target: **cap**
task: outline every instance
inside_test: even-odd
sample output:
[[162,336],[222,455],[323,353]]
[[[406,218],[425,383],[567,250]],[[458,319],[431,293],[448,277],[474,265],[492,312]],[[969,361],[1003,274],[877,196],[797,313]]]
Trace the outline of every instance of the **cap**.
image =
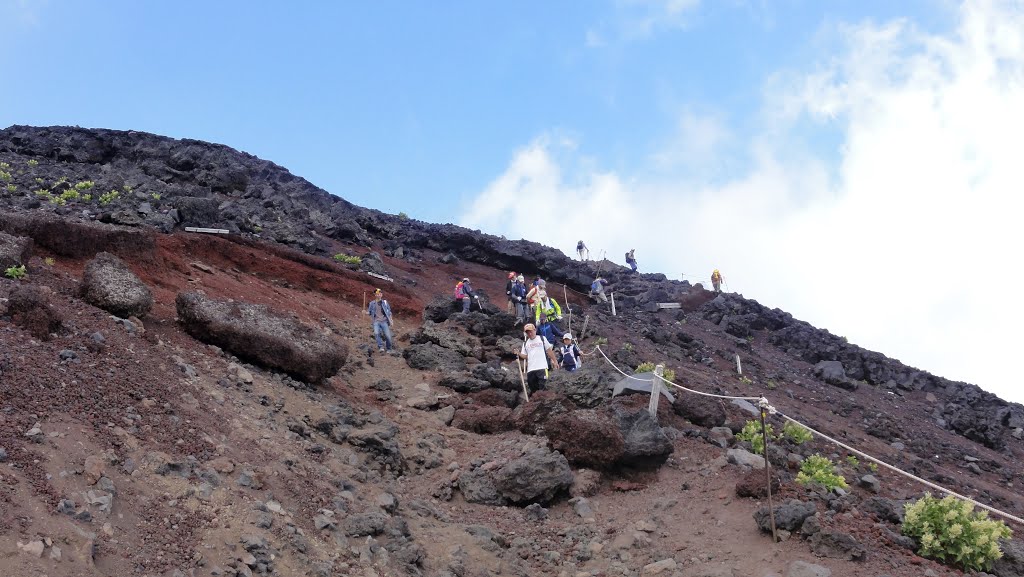
[[524,281],[524,276],[522,275],[518,275],[515,279],[519,281],[522,282]]
[[376,288],[374,292],[376,293],[374,294],[382,294],[382,290],[380,288]]
[[461,280],[464,282],[469,282],[470,279],[467,277],[466,277]]
[[540,279],[538,283],[541,286],[546,286],[546,282],[544,279]]
[[528,323],[523,327],[524,331],[531,330],[535,331],[536,329],[535,325],[531,323]]
[[508,279],[512,279],[515,278],[516,274],[515,272],[509,272],[508,275]]
[[571,340],[572,338],[572,337],[571,333],[565,333],[562,338],[563,340],[567,339]]

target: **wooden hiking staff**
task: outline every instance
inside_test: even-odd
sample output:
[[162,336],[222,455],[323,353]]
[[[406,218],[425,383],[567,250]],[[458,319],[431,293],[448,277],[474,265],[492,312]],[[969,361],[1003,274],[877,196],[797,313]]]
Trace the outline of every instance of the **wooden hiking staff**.
[[[525,379],[525,371],[522,365],[526,363],[526,360],[522,360],[522,363],[520,363],[521,359],[519,358],[517,353],[516,361],[517,363],[517,367],[519,370],[521,379],[521,383],[523,390],[526,402],[529,402],[529,394]],[[526,338],[524,335],[524,342],[523,346],[522,351],[526,352]]]

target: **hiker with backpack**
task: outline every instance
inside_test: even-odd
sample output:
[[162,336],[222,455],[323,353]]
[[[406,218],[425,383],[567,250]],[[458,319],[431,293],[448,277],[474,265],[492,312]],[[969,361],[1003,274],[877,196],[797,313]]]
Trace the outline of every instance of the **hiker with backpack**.
[[510,299],[514,301],[515,307],[516,320],[514,326],[526,322],[527,310],[527,305],[526,301],[527,295],[527,291],[523,275],[518,275],[515,279],[512,286],[510,294]]
[[723,277],[718,269],[714,269],[714,270],[711,276],[712,285],[715,293],[721,293],[721,285],[723,281]]
[[538,336],[542,337],[546,340],[553,346],[557,346],[559,343],[559,337],[562,333],[561,327],[552,322],[550,318],[542,314],[539,318],[536,331]]
[[381,289],[375,289],[375,298],[370,303],[367,311],[371,319],[374,336],[380,353],[391,352],[394,348],[392,334],[390,328],[393,323],[392,313],[389,304],[383,297]]
[[549,360],[553,368],[558,366],[553,350],[553,345],[549,342],[536,334],[536,326],[528,323],[524,328],[525,337],[524,342],[518,354],[518,358],[526,361],[526,382],[531,392],[545,389],[548,373]]
[[605,287],[609,283],[601,277],[597,277],[591,285],[590,290],[590,297],[596,301],[594,302],[600,302],[607,303],[608,299],[605,293]]
[[468,278],[463,278],[455,287],[454,295],[455,299],[461,303],[463,313],[468,313],[472,303],[475,299],[479,308],[479,297],[473,289]]
[[[582,261],[589,259],[589,249],[585,244],[583,240],[579,240],[576,249],[580,259]],[[586,254],[586,259],[584,258],[584,254]]]
[[628,265],[629,264],[631,268],[633,273],[636,273],[638,269],[637,264],[635,257],[635,249],[631,249],[630,251],[625,254],[625,259]]
[[563,369],[569,372],[573,372],[582,366],[581,354],[578,348],[574,342],[570,333],[565,333],[562,339],[562,343],[559,347],[557,355],[561,360],[560,365]]
[[515,303],[512,294],[513,286],[517,277],[516,272],[509,272],[508,275],[506,284],[507,306],[506,312],[509,314],[513,313],[515,309]]
[[545,281],[539,277],[534,281],[534,285],[527,294],[527,303],[531,311],[535,309],[537,302],[542,298],[547,297],[546,288],[546,281]]
[[535,312],[535,323],[542,315],[547,316],[549,319],[562,320],[562,313],[561,308],[557,302],[545,293],[536,303]]

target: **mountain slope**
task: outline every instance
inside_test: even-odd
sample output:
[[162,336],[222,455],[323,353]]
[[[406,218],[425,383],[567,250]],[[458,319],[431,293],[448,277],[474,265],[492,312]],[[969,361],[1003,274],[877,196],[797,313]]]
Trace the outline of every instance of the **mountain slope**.
[[[0,297],[17,301],[32,286],[64,321],[59,331],[27,332],[33,325],[11,311],[0,322],[0,448],[0,517],[15,521],[0,531],[0,568],[11,574],[85,575],[230,574],[638,574],[647,563],[661,562],[667,575],[785,575],[801,559],[844,575],[961,574],[915,557],[888,533],[899,527],[885,512],[923,491],[919,483],[882,471],[879,492],[856,486],[845,496],[815,493],[794,483],[789,454],[846,454],[822,441],[771,450],[782,483],[776,498],[815,503],[822,535],[843,533],[867,548],[864,560],[818,559],[798,536],[777,544],[758,530],[751,515],[764,502],[734,495],[748,472],[726,460],[717,423],[738,431],[751,416],[735,405],[679,393],[676,405],[660,404],[657,431],[644,424],[645,395],[610,399],[609,385],[620,377],[584,339],[585,367],[574,375],[555,374],[550,390],[523,406],[515,397],[519,379],[509,357],[521,335],[495,306],[464,316],[447,308],[452,282],[466,274],[499,303],[506,269],[545,276],[555,297],[573,304],[575,333],[583,314],[611,360],[627,372],[643,361],[664,362],[684,385],[701,391],[768,398],[778,410],[918,475],[1018,515],[1023,409],[966,384],[951,382],[888,359],[738,295],[716,295],[657,274],[635,277],[611,263],[579,263],[535,242],[511,241],[456,227],[418,222],[351,205],[270,163],[226,147],[132,132],[62,128],[13,127],[0,132],[0,162],[6,163],[0,231],[34,241],[26,281],[0,280]],[[247,350],[230,351],[192,339],[177,320],[176,295],[197,289],[213,299],[265,305],[348,347],[348,361],[338,374],[316,388],[253,362]],[[118,254],[153,292],[153,309],[141,320],[119,320],[82,299],[79,284],[87,264],[100,249]],[[491,476],[563,454],[572,464],[573,488],[534,498],[479,498]],[[374,286],[382,286],[395,311],[402,358],[376,354],[362,306]],[[618,316],[580,296],[598,267],[613,284]],[[634,428],[647,427],[658,451],[629,453]],[[225,237],[185,233],[184,226],[226,228]],[[535,490],[544,476],[534,470],[515,491]],[[864,463],[843,466],[850,481],[869,473]],[[359,266],[332,262],[334,253],[363,257]],[[655,311],[657,302],[680,302],[682,309]],[[743,377],[735,374],[734,355],[742,357]]]

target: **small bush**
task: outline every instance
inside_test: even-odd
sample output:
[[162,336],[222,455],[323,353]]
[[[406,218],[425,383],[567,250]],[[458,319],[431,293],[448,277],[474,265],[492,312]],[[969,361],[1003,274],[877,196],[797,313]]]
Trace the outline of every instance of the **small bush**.
[[739,378],[739,382],[742,384],[746,385],[750,385],[754,382],[753,381],[747,377],[741,375]]
[[151,196],[152,199],[156,201],[162,200],[161,199],[161,194],[159,193],[152,193]]
[[0,180],[6,181],[10,181],[12,177],[11,173],[0,169]]
[[78,191],[83,191],[91,189],[95,186],[95,181],[80,181],[73,186]]
[[800,445],[813,439],[813,434],[806,428],[791,421],[787,421],[782,430],[782,436],[791,441],[795,444]]
[[27,276],[27,270],[25,265],[19,265],[17,266],[11,266],[5,270],[5,276],[12,279],[19,280]]
[[67,190],[60,195],[60,198],[65,201],[78,201],[81,197],[80,193],[76,190]]
[[8,170],[10,169],[10,165],[8,163],[4,162],[0,162],[0,170]]
[[873,462],[868,462],[866,466],[867,466],[868,470],[872,472],[873,473],[877,472],[878,468],[877,464]]
[[81,200],[85,202],[89,202],[93,199],[91,194],[83,194],[85,195],[81,195]]
[[12,184],[8,184],[6,187],[7,192],[12,193],[16,192],[18,187],[17,186],[17,185]]
[[45,183],[45,179],[40,177],[38,177],[34,179],[36,183],[41,185]]
[[998,541],[1012,537],[1012,532],[1003,522],[989,519],[986,511],[974,512],[974,505],[949,495],[939,501],[927,493],[916,502],[905,505],[905,518],[901,529],[903,534],[917,539],[920,545],[918,551],[919,555],[953,565],[968,571],[989,569],[993,561],[1003,556]]
[[53,266],[55,263],[55,259],[51,257],[47,257],[44,259],[44,263],[48,266]]
[[[754,454],[764,454],[764,441],[761,424],[759,420],[749,420],[744,426],[740,433],[735,436],[738,440],[750,442]],[[764,429],[769,437],[774,437],[774,431],[771,423],[766,423]]]
[[46,189],[38,189],[34,191],[35,195],[43,197],[48,197],[51,195],[50,190]]
[[609,344],[608,343],[608,339],[604,337],[598,337],[595,341],[595,345],[597,346],[601,346]]
[[[636,373],[647,372],[654,372],[656,365],[650,362],[644,362],[636,367],[635,371]],[[663,371],[662,377],[666,380],[674,382],[675,376],[674,370],[666,368]]]
[[805,459],[801,465],[801,469],[796,478],[796,482],[805,485],[812,483],[817,483],[830,490],[837,488],[847,488],[848,484],[843,476],[835,472],[835,466],[831,460],[820,455],[815,454]]
[[860,462],[858,458],[854,455],[848,455],[845,460],[849,466],[855,469],[859,466]]
[[401,212],[397,215],[399,219],[404,220],[408,220],[409,217],[408,216],[405,212]]
[[36,160],[32,159],[27,161],[27,165],[31,167],[39,166],[37,165],[40,163]]
[[361,258],[357,256],[352,256],[340,253],[333,256],[334,260],[346,264],[355,264],[357,265],[361,263]]
[[120,194],[117,190],[110,190],[110,191],[99,196],[99,204],[105,206],[116,200]]

